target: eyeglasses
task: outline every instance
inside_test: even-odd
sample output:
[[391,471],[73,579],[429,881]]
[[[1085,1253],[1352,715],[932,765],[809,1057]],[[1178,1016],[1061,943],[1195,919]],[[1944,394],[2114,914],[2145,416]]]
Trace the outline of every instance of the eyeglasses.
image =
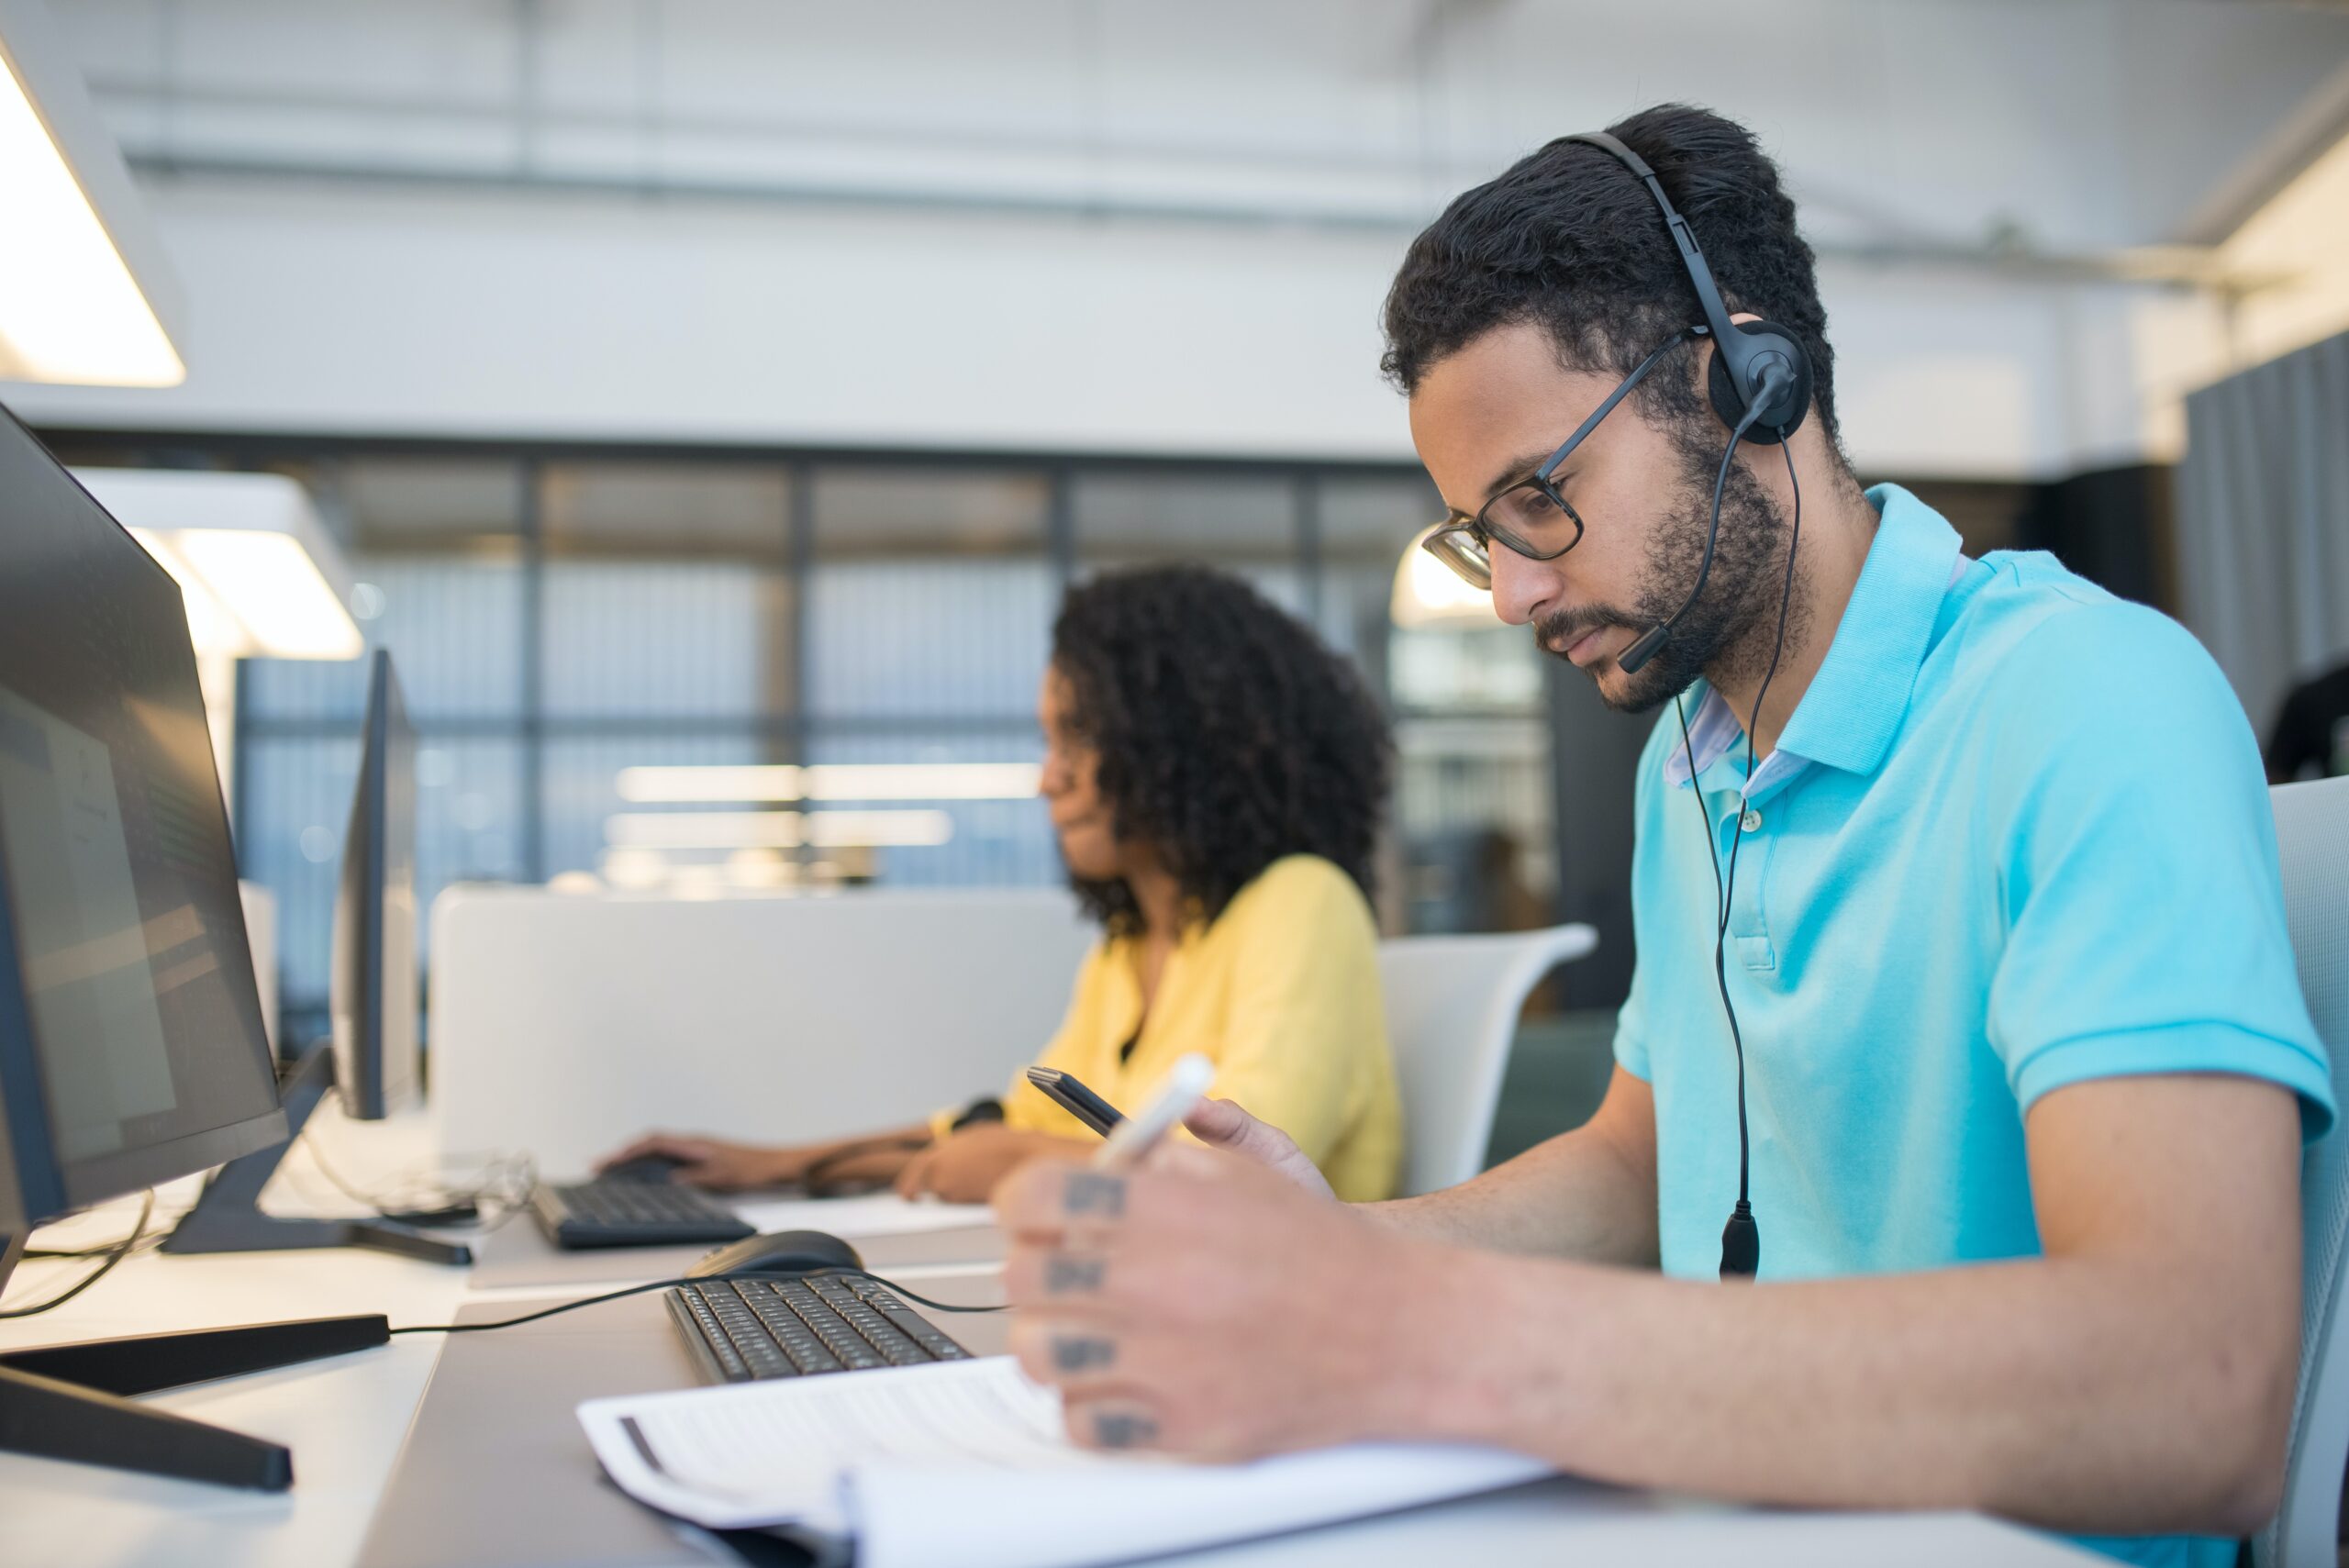
[[[1705,326],[1685,328],[1646,357],[1548,458],[1525,479],[1494,495],[1474,517],[1454,512],[1421,539],[1421,547],[1477,589],[1489,590],[1493,582],[1490,546],[1496,540],[1527,560],[1544,562],[1560,558],[1582,540],[1585,522],[1553,484],[1552,475],[1618,405],[1648,376],[1667,353],[1686,342],[1708,335]],[[1572,531],[1561,543],[1536,542],[1554,539],[1567,528]]]

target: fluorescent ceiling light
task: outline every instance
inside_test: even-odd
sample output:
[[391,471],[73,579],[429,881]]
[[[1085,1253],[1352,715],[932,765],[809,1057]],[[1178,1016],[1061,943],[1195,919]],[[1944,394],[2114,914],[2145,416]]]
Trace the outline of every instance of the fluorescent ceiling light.
[[1397,627],[1411,628],[1438,625],[1495,625],[1498,619],[1490,593],[1474,587],[1420,546],[1429,529],[1417,536],[1407,548],[1397,569],[1390,601],[1390,618]]
[[164,470],[76,469],[75,477],[181,583],[192,640],[200,653],[329,660],[356,658],[364,642],[348,609],[350,577],[344,559],[301,485],[281,475]]
[[77,71],[50,35],[37,6],[13,0],[0,6],[0,213],[6,213],[6,239],[0,246],[0,375],[35,381],[143,386],[175,386],[186,373],[154,301],[173,295],[160,252],[139,216],[136,195],[117,148],[97,120]]
[[1035,763],[909,763],[874,764],[640,766],[622,769],[615,783],[619,798],[634,803],[714,803],[750,802],[1022,799],[1036,795],[1041,769]]
[[624,813],[609,817],[605,823],[607,842],[619,850],[696,850],[783,849],[814,846],[931,847],[951,841],[954,823],[945,812],[933,810],[896,811]]
[[255,651],[268,657],[293,659],[351,659],[362,652],[362,639],[351,617],[304,545],[291,535],[262,530],[183,529],[171,537],[171,548],[229,606],[250,637]]

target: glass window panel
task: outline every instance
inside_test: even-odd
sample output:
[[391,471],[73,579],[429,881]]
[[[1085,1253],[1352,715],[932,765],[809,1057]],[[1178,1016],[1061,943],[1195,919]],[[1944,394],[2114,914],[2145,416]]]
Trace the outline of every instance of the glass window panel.
[[923,465],[866,468],[827,465],[818,470],[812,480],[816,550],[825,559],[949,553],[965,555],[1034,552],[1042,550],[1051,493],[1046,476],[1034,471],[963,470]]
[[1389,613],[1393,574],[1393,563],[1326,562],[1322,565],[1320,601],[1317,629],[1331,648],[1356,663],[1373,692],[1385,695],[1388,687],[1387,647],[1392,628]]
[[[617,789],[621,770],[636,766],[706,766],[758,764],[779,760],[771,747],[748,731],[698,736],[605,736],[551,740],[546,743],[542,787],[546,870],[550,875],[578,871],[607,874],[610,819],[620,813],[663,811],[680,807],[624,801]],[[718,802],[712,808],[731,812],[753,808],[746,803]],[[725,857],[715,854],[692,858],[715,862]]]
[[[289,1015],[306,1007],[323,1007],[328,994],[328,948],[335,893],[357,773],[360,745],[355,732],[346,740],[249,740],[241,751],[238,783],[248,835],[238,845],[240,873],[268,887],[275,896],[281,998]],[[283,1040],[289,1051],[306,1048],[311,1041],[287,1030]]]
[[1071,477],[1071,503],[1078,559],[1105,565],[1178,561],[1229,562],[1240,560],[1295,562],[1298,556],[1296,482],[1286,476],[1204,475],[1141,470],[1079,473]]
[[789,496],[786,473],[779,466],[740,463],[602,463],[556,462],[543,468],[541,524],[549,555],[702,556],[780,560],[787,550]]
[[[239,845],[241,873],[269,887],[277,897],[282,997],[288,1016],[322,1017],[328,995],[333,909],[357,776],[360,745],[355,737],[255,740],[245,745],[239,786],[250,838]],[[417,748],[418,906],[429,913],[419,941],[428,944],[429,901],[452,880],[511,881],[520,875],[522,748],[511,740],[424,737]],[[289,1045],[309,1043],[288,1031]]]
[[441,888],[453,882],[510,882],[525,877],[525,748],[511,739],[435,736],[421,735],[417,748],[419,899],[425,911]]
[[669,562],[599,562],[556,560],[544,565],[544,702],[550,716],[750,716],[787,709],[792,647],[788,584],[781,573],[752,565]]
[[1549,921],[1555,881],[1550,734],[1547,724],[1534,719],[1455,719],[1421,717],[1397,726],[1398,763],[1396,810],[1406,869],[1403,889],[1407,927],[1415,932],[1522,929]]
[[974,717],[1025,721],[1032,715],[1049,644],[1050,621],[1057,598],[1052,573],[1044,562],[979,559],[950,562],[819,562],[807,588],[809,625],[807,699],[810,713],[830,717]]
[[[373,592],[353,594],[376,613],[359,623],[369,647],[391,649],[412,718],[422,724],[436,718],[518,717],[522,705],[522,574],[513,562],[459,558],[378,556],[356,560],[353,577]],[[257,719],[317,718],[358,722],[364,708],[364,660],[349,662],[250,661],[244,694],[248,715]]]
[[[942,811],[952,834],[940,844],[878,848],[870,851],[872,880],[887,886],[1055,885],[1065,880],[1041,798],[1030,795],[1016,799],[874,802],[874,809]],[[1042,759],[1041,740],[1032,721],[1006,728],[999,733],[943,738],[914,732],[814,739],[809,745],[809,761],[829,763],[1038,763]],[[853,802],[828,802],[816,809],[855,806]],[[855,856],[835,856],[839,864],[853,865]]]
[[1384,560],[1389,571],[1418,533],[1444,516],[1446,508],[1432,484],[1421,473],[1386,477],[1330,477],[1320,480],[1318,493],[1320,554],[1324,560]]
[[1441,626],[1395,629],[1390,639],[1388,678],[1395,705],[1403,711],[1469,708],[1538,711],[1542,702],[1543,655],[1528,628],[1496,623],[1490,626]]

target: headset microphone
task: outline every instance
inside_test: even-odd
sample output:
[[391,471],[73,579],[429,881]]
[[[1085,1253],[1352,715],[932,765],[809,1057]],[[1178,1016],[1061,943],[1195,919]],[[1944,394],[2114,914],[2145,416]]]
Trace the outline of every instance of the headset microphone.
[[[1647,663],[1669,639],[1671,627],[1668,621],[1655,626],[1626,648],[1617,660],[1618,667],[1627,674],[1635,673]],[[1697,591],[1701,591],[1703,580],[1700,574]],[[1692,594],[1690,605],[1695,601]]]

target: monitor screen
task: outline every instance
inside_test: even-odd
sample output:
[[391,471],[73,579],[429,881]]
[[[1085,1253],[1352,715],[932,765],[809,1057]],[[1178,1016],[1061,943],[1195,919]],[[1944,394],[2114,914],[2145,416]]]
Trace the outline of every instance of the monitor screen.
[[417,936],[415,737],[388,651],[378,651],[373,657],[360,773],[349,824],[336,906],[329,995],[338,1082],[347,1113],[361,1119],[379,1119],[415,1096],[418,1076],[418,984]]
[[205,1167],[284,1135],[223,805],[180,592],[172,578],[79,487],[29,434],[0,409],[0,1113],[7,1117],[25,1206],[81,1205]]

